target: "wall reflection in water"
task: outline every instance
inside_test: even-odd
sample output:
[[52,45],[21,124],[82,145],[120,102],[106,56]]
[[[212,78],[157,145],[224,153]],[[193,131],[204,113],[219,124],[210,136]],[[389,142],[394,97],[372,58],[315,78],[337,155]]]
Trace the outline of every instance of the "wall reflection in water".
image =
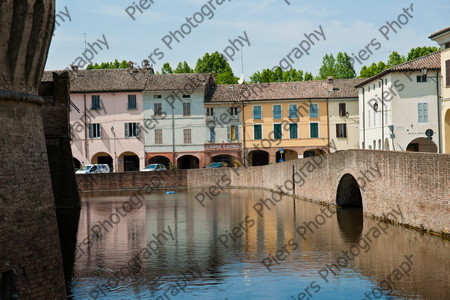
[[[202,207],[195,199],[196,192],[181,192],[174,195],[158,194],[146,195],[142,206],[135,206],[128,214],[120,209],[130,198],[130,194],[121,193],[107,194],[85,194],[79,224],[74,277],[71,286],[71,294],[74,299],[82,299],[93,295],[131,299],[140,297],[155,298],[164,295],[180,298],[228,299],[289,298],[298,295],[314,281],[321,287],[319,291],[309,291],[314,298],[346,298],[350,295],[363,300],[365,293],[379,286],[404,259],[404,255],[412,255],[414,264],[410,276],[393,282],[393,294],[403,298],[444,299],[450,287],[449,279],[450,267],[448,260],[450,245],[444,240],[400,227],[384,224],[386,232],[373,237],[373,230],[380,222],[362,217],[362,211],[357,209],[339,209],[333,214],[327,213],[330,217],[317,217],[324,214],[322,206],[297,200],[295,211],[292,198],[285,197],[274,206],[268,205],[259,213],[253,208],[257,202],[272,196],[269,192],[255,191],[225,191]],[[351,260],[347,266],[334,274],[330,272],[326,282],[318,273],[337,261],[344,253],[368,237],[372,237],[370,245]],[[110,216],[118,214],[119,218]]]

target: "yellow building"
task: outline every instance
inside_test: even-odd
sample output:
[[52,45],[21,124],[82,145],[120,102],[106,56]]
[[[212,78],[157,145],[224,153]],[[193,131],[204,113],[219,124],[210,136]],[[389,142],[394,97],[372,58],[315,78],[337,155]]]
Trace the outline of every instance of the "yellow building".
[[443,153],[450,153],[450,26],[431,35],[429,38],[435,41],[440,45],[441,49],[441,74],[442,78],[441,91],[441,99],[442,105],[441,118],[442,144]]
[[[342,150],[356,148],[359,141],[357,123],[353,118],[349,118],[349,111],[358,115],[358,94],[354,86],[361,81],[357,79],[343,80],[331,80],[276,83],[265,83],[234,85],[220,85],[215,92],[211,102],[222,103],[227,102],[240,109],[241,113],[240,128],[243,156],[249,166],[264,165],[289,160]],[[336,112],[336,116],[330,114],[330,106]],[[331,117],[334,122],[329,122]],[[352,136],[347,136],[350,131]]]

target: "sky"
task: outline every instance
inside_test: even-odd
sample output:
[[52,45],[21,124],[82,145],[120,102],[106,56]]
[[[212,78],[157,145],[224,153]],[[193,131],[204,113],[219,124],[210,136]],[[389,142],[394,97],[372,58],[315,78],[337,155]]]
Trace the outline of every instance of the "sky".
[[[169,62],[174,69],[179,61],[187,61],[192,68],[206,52],[218,51],[228,58],[236,76],[244,74],[247,79],[256,71],[279,66],[286,70],[292,67],[317,74],[324,55],[346,52],[355,59],[354,67],[358,74],[361,67],[381,60],[386,62],[390,52],[395,51],[405,55],[412,47],[438,45],[427,37],[434,32],[449,26],[450,0],[397,1],[387,0],[371,1],[297,0],[130,0],[56,0],[57,22],[45,70],[62,70],[73,64],[82,65],[87,61],[98,63],[117,60],[134,61],[139,67],[146,58],[150,61],[155,71],[159,71],[164,62]],[[85,49],[85,33],[87,44]]]

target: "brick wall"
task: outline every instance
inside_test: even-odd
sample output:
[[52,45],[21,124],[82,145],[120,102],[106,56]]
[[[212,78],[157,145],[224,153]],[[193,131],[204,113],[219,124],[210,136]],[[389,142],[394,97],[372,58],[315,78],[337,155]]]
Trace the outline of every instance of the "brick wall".
[[[283,192],[314,201],[335,204],[340,180],[346,174],[350,174],[359,184],[364,212],[368,216],[383,218],[383,214],[399,207],[404,216],[402,223],[413,227],[446,234],[450,233],[450,222],[448,216],[450,209],[450,155],[438,154],[360,150],[348,150],[326,155],[259,167],[211,169],[178,170],[167,176],[168,181],[163,183],[160,187],[171,187],[176,186],[194,188],[208,188],[215,186],[226,188],[261,188],[279,191],[281,186]],[[117,173],[93,175],[77,175],[80,190],[116,190],[143,187],[153,174],[136,172],[134,173]],[[91,177],[93,183],[88,183]],[[385,218],[394,221],[389,216]]]

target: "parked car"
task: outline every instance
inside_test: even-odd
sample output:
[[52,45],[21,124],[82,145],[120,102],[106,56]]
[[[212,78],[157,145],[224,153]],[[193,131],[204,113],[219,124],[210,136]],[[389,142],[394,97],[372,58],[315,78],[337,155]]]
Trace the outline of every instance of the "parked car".
[[105,173],[109,173],[110,171],[110,169],[108,165],[106,164],[94,164],[92,165],[86,165],[84,166],[80,169],[76,171],[76,174],[86,174]]
[[142,170],[140,170],[146,172],[157,171],[165,171],[167,170],[165,166],[161,164],[151,164],[147,166]]
[[207,166],[204,168],[217,168],[228,167],[227,163],[223,162],[213,162],[211,163]]

